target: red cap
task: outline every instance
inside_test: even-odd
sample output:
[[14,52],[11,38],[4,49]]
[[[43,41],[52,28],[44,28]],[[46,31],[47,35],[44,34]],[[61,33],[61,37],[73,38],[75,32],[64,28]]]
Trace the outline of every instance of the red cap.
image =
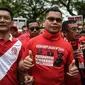
[[17,32],[18,30],[17,26],[12,26],[11,29],[14,28],[16,29]]

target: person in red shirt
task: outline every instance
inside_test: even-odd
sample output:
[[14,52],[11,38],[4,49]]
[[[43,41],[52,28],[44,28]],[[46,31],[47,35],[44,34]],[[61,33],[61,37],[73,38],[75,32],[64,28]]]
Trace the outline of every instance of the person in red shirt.
[[27,19],[27,29],[28,29],[26,33],[21,35],[20,37],[19,35],[19,38],[24,46],[26,47],[27,42],[31,39],[29,38],[32,38],[38,35],[39,35],[40,31],[40,25],[37,21],[33,19],[29,19],[28,21]]
[[27,26],[25,25],[23,25],[22,28],[22,34],[26,34],[24,33],[28,32]]
[[[26,69],[30,69],[27,71],[31,71],[32,69],[32,75],[34,79],[34,85],[65,85],[65,74],[70,76],[72,76],[70,77],[75,76],[76,79],[78,71],[78,70],[75,64],[75,61],[73,55],[73,51],[71,46],[69,42],[65,41],[61,36],[61,33],[60,33],[62,26],[62,14],[60,10],[55,6],[56,7],[49,8],[46,12],[46,16],[44,21],[43,24],[45,28],[43,32],[39,35],[29,40],[28,44],[27,45],[26,52],[24,54],[24,59],[21,60],[19,64],[19,66],[20,70],[24,71]],[[29,54],[29,50],[31,50],[33,56],[31,56],[30,52]],[[29,56],[26,55],[30,54],[29,55]]]
[[85,41],[85,31],[83,29],[80,33],[81,37],[79,39],[80,42]]
[[10,31],[11,35],[16,38],[20,36],[18,34],[18,30],[17,26],[11,26]]
[[5,8],[0,8],[0,85],[7,85],[5,84],[10,85],[19,85],[18,82],[19,84],[17,76],[18,68],[18,63],[21,58],[21,57],[23,53],[23,47],[21,42],[19,42],[21,41],[17,39],[12,37],[11,33],[10,35],[10,29],[12,25],[13,27],[13,15],[11,11],[9,9]]
[[[81,45],[79,41],[80,35],[78,29],[78,23],[77,25],[76,21],[72,20],[67,20],[69,21],[64,21],[62,26],[62,30],[65,36],[65,37],[68,41],[69,42],[70,42],[73,48],[74,52],[74,57],[76,61],[76,64],[79,69],[80,73],[79,71],[79,75],[78,79],[71,79],[71,83],[69,84],[70,80],[67,76],[67,80],[68,80],[66,85],[68,85],[68,84],[71,85],[81,85],[81,81],[82,75],[81,74],[80,67],[82,66],[79,61],[78,59],[80,55],[81,51],[80,53],[81,49],[80,48]],[[77,84],[76,84],[73,82],[77,82]],[[80,50],[80,51],[79,52],[79,50]],[[75,52],[76,52],[76,53],[75,54]],[[77,54],[77,55],[76,56],[76,54]],[[82,69],[83,69],[83,68],[82,67]]]
[[[31,38],[35,37],[40,34],[40,25],[37,21],[33,19],[29,19],[28,21],[27,19],[27,29],[28,29],[26,33],[21,35],[22,36],[19,36],[20,41],[21,41],[24,46],[24,51],[27,45],[27,43],[30,39]],[[23,76],[25,75],[21,74],[20,75],[20,82],[23,83],[25,82],[23,82],[24,78],[23,80],[24,77]],[[21,77],[22,77],[22,78],[21,79]]]
[[[84,30],[80,32],[81,37],[79,39],[80,44],[81,43],[83,47],[83,51],[84,61],[85,63],[85,31]],[[82,77],[83,75],[82,80],[82,85],[85,85],[85,69],[83,69],[82,72]],[[84,63],[84,65],[85,65],[85,64]]]

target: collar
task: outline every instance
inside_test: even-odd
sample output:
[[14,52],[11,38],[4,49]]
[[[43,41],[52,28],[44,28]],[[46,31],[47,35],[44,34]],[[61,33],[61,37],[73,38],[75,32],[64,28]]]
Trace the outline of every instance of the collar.
[[43,33],[42,34],[44,37],[50,40],[54,40],[52,41],[59,40],[61,37],[61,33],[60,32],[56,34],[52,34],[48,32],[48,31],[44,29]]
[[74,41],[72,41],[70,42],[72,46],[77,46],[78,45],[79,46],[80,45],[80,41],[78,40]]
[[[12,42],[12,39],[13,37],[10,33],[9,36],[9,40],[8,38],[7,42],[8,40]],[[1,40],[1,39],[0,38],[0,40]],[[3,38],[3,40],[4,40],[4,39]]]
[[8,35],[10,36],[9,39],[11,41],[12,41],[12,37],[13,38],[11,34]]

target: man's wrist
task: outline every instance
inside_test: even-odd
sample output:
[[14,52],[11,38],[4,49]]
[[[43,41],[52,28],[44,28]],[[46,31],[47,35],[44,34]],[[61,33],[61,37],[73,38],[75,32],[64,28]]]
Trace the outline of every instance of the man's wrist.
[[25,73],[25,69],[23,67],[23,60],[21,60],[19,64],[19,72],[23,73],[24,71]]

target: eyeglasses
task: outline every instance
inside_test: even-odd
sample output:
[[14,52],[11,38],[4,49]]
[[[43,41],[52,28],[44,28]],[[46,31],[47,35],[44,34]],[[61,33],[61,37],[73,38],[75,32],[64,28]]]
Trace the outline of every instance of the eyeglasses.
[[79,30],[79,28],[77,27],[72,27],[72,30],[76,32],[80,31]]
[[57,21],[55,22],[62,22],[62,19],[60,18],[48,17],[47,19],[52,22],[55,20]]
[[35,28],[37,32],[39,29],[40,31],[40,27],[32,27],[28,29],[32,30],[30,31],[34,31]]

